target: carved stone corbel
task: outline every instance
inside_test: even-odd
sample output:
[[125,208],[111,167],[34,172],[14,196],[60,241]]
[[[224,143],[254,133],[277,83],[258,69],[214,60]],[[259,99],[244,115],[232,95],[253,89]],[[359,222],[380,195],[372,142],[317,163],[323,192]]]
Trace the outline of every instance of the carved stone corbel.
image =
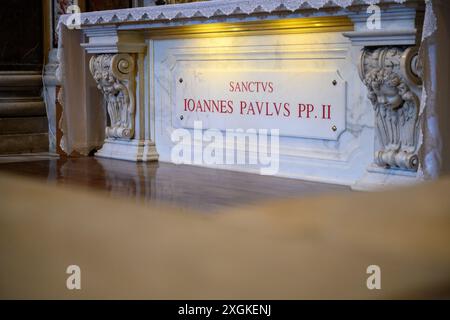
[[375,123],[379,144],[376,148],[375,157],[375,163],[380,167],[396,168],[417,171],[419,165],[418,150],[419,126],[419,114],[420,102],[417,93],[421,84],[417,69],[417,48],[383,47],[381,48],[366,48],[362,51],[359,69],[360,77],[369,90],[368,96],[373,106],[375,113]]
[[105,133],[107,138],[124,139],[132,139],[135,131],[135,112],[136,108],[135,101],[135,65],[134,58],[129,54],[102,54],[93,56],[90,60],[90,71],[104,97],[110,121],[110,126],[107,126]]

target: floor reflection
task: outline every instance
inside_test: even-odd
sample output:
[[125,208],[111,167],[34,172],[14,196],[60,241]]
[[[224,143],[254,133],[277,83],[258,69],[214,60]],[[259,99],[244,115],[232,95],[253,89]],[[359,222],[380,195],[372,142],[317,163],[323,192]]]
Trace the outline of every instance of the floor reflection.
[[349,191],[347,187],[251,174],[190,166],[157,162],[145,163],[137,163],[126,161],[88,157],[81,158],[9,163],[0,163],[0,170],[37,178],[61,185],[78,186],[106,191],[111,197],[126,197],[139,202],[161,202],[184,207],[209,211],[231,206],[250,203],[275,198],[298,197],[340,191]]

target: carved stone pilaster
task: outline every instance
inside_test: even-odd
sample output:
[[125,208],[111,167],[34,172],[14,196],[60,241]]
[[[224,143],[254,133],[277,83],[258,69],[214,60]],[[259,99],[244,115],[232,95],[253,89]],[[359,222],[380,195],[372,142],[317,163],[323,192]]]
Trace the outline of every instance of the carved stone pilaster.
[[124,139],[129,139],[133,138],[135,130],[135,112],[136,108],[135,87],[135,65],[134,58],[129,54],[101,54],[93,56],[90,60],[90,71],[104,97],[110,121],[110,126],[107,126],[105,133],[107,138]]
[[369,90],[368,97],[372,103],[375,114],[375,123],[379,144],[376,148],[375,157],[375,164],[382,167],[395,168],[417,171],[419,165],[418,150],[419,128],[419,109],[420,103],[417,93],[421,84],[418,74],[417,48],[385,47],[380,48],[366,48],[362,51],[359,69],[360,77]]

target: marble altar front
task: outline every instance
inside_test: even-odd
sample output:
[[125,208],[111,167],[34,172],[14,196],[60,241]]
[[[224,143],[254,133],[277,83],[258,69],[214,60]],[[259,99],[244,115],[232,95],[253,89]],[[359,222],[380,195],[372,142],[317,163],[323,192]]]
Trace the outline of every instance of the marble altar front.
[[[172,139],[177,130],[190,133],[195,141],[197,132],[209,129],[224,133],[230,129],[245,129],[243,146],[224,144],[224,152],[245,147],[247,158],[258,152],[255,140],[246,141],[248,130],[278,130],[277,167],[275,174],[279,176],[346,185],[365,190],[382,186],[414,183],[423,179],[423,163],[419,152],[423,143],[421,124],[423,108],[421,104],[422,91],[421,66],[418,57],[425,6],[424,1],[361,1],[284,0],[218,1],[84,13],[77,17],[80,25],[73,27],[73,16],[65,15],[60,19],[60,74],[64,91],[64,141],[66,149],[88,152],[95,147],[99,148],[95,156],[135,161],[160,161],[173,162],[173,149],[179,142]],[[192,164],[242,171],[259,172],[261,163],[220,163],[196,161]],[[204,143],[201,148],[191,147],[192,159],[201,158],[208,145]],[[369,22],[373,17],[381,19],[379,24]],[[202,128],[195,128],[196,122],[202,122]]]

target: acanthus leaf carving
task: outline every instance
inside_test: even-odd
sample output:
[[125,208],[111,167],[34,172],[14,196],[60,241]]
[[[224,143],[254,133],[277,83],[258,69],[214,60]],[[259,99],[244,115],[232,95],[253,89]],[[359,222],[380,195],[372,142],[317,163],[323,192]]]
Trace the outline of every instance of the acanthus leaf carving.
[[91,57],[90,62],[90,71],[99,88],[103,94],[107,109],[110,121],[110,126],[107,126],[105,132],[107,138],[124,139],[129,139],[133,138],[135,129],[135,85],[134,72],[135,66],[133,57],[129,54],[102,54]]

